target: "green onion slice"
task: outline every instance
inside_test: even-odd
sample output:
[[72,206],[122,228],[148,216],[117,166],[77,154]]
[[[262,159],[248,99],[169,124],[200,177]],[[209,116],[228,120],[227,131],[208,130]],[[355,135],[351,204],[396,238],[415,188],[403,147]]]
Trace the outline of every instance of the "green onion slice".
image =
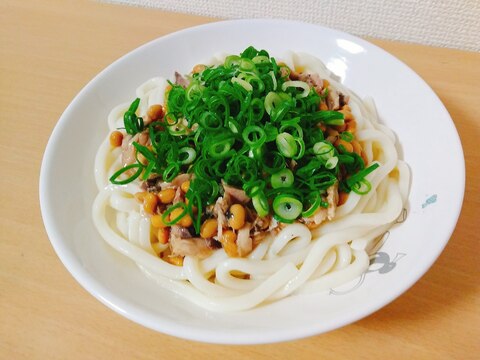
[[136,111],[138,108],[140,102],[140,98],[136,98],[132,103],[129,108],[124,115],[124,126],[127,133],[131,135],[134,135],[144,130],[144,125],[143,118],[137,116]]
[[279,195],[274,199],[273,204],[273,210],[280,218],[288,220],[293,220],[297,218],[302,212],[303,205],[302,205],[301,201],[296,198],[286,194],[284,195]]
[[339,160],[338,157],[334,156],[332,157],[331,157],[326,161],[325,166],[328,169],[334,169],[337,165]]
[[267,198],[263,192],[259,191],[256,195],[252,197],[252,203],[255,209],[255,210],[260,217],[264,217],[268,215],[269,211],[269,206]]
[[364,195],[368,193],[371,189],[371,184],[368,180],[364,179],[361,179],[352,186],[352,191],[360,195]]
[[229,138],[223,140],[215,141],[213,141],[218,139],[216,138],[209,144],[208,149],[208,154],[214,158],[217,159],[221,159],[233,156],[235,152],[231,149],[235,139]]
[[302,90],[302,92],[296,95],[296,98],[304,98],[309,95],[310,90],[310,86],[306,83],[302,81],[287,81],[282,84],[282,90],[285,91],[290,87],[303,89]]
[[322,201],[322,199],[321,195],[319,191],[313,191],[307,198],[307,200],[310,205],[310,207],[304,211],[302,213],[302,217],[309,217],[315,214],[317,210],[321,205]]
[[340,134],[340,138],[345,141],[348,142],[350,142],[354,140],[355,138],[353,134],[351,132],[345,131]]
[[270,61],[269,57],[264,55],[258,55],[260,56],[256,56],[251,60],[256,64],[269,63]]
[[[365,179],[365,177],[379,167],[379,163],[375,163],[360,171],[346,180],[346,182],[347,186],[353,190],[354,188],[358,190],[359,186],[359,185],[356,184],[358,183]],[[367,192],[369,191],[368,189]]]
[[271,115],[273,109],[278,106],[282,101],[282,99],[277,92],[269,92],[266,96],[264,102],[265,110],[269,116],[270,115]]
[[298,150],[298,146],[296,140],[291,134],[284,132],[276,136],[276,142],[277,148],[280,153],[281,154],[287,158],[292,158],[297,154]]
[[244,140],[250,147],[255,148],[260,147],[265,142],[267,137],[265,132],[261,127],[252,125],[245,128],[243,132],[242,131],[242,136]]
[[[165,225],[170,226],[174,225],[188,213],[188,209],[185,203],[181,202],[177,202],[179,203],[174,204],[167,209],[162,215],[162,221],[163,221]],[[182,208],[183,210],[175,219],[169,220],[170,215],[176,208]]]
[[171,163],[173,164],[168,165],[163,172],[162,176],[164,181],[169,182],[170,182],[178,175],[180,171],[180,167],[179,164],[175,163]]
[[[109,181],[113,184],[118,185],[122,185],[127,184],[139,177],[142,172],[144,168],[144,166],[140,163],[134,163],[136,164],[131,164],[124,167],[115,172],[109,179]],[[135,173],[126,179],[122,180],[117,180],[121,175],[132,169],[137,169]]]
[[334,156],[334,148],[332,144],[326,141],[321,141],[323,142],[318,142],[314,144],[313,149],[313,153],[318,156],[317,157],[322,159],[324,160],[328,160],[329,158]]
[[262,192],[265,187],[265,181],[261,180],[255,180],[244,184],[243,187],[244,192],[245,190],[246,195],[252,198],[254,197],[261,192]]
[[313,119],[318,122],[322,122],[327,125],[343,125],[344,123],[344,115],[337,111],[333,111],[326,110],[322,111],[319,111],[312,115]]
[[231,68],[234,66],[238,65],[240,61],[240,57],[235,55],[231,55],[226,57],[225,62],[224,64],[226,68]]
[[231,79],[232,84],[233,83],[236,83],[243,87],[246,91],[253,91],[253,86],[248,82],[240,78],[236,77],[235,77]]
[[291,187],[293,185],[294,181],[294,177],[293,173],[290,169],[286,168],[285,168],[276,173],[271,176],[271,184],[274,189],[279,188],[287,187]]
[[[179,149],[178,154],[180,162],[180,164],[184,165],[186,164],[190,164],[195,160],[196,156],[197,155],[195,150],[193,148],[189,147],[184,147]],[[183,159],[180,157],[184,157]]]

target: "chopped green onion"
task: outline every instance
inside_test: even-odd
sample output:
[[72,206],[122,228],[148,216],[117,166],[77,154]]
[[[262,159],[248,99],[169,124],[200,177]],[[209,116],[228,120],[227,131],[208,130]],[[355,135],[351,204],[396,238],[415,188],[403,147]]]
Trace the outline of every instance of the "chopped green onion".
[[226,57],[225,62],[224,64],[226,68],[231,68],[234,66],[239,64],[241,58],[239,56],[233,55],[231,55]]
[[164,121],[165,119],[165,123],[169,126],[172,126],[177,124],[179,120],[173,113],[169,112],[170,113],[165,114]]
[[289,195],[278,195],[273,202],[273,209],[274,213],[283,219],[289,220],[293,220],[297,218],[302,212],[303,205],[299,200]]
[[280,96],[275,92],[269,92],[266,96],[264,102],[265,109],[268,115],[271,115],[272,110],[282,102],[282,100]]
[[273,108],[270,114],[271,121],[274,123],[276,122],[280,122],[286,117],[288,113],[292,108],[292,104],[289,102],[283,102],[278,105],[278,106]]
[[170,182],[179,174],[180,168],[179,164],[175,163],[172,163],[166,167],[162,175],[163,178],[165,182]]
[[239,67],[241,70],[248,71],[255,69],[255,64],[252,60],[245,58],[241,58],[239,62]]
[[353,134],[351,132],[345,131],[340,134],[340,138],[345,141],[348,142],[350,142],[354,140],[355,138]]
[[223,123],[221,118],[218,114],[214,112],[208,111],[203,114],[199,120],[199,124],[204,128],[208,130],[215,130],[219,129],[223,127]]
[[138,144],[140,143],[134,142],[132,144],[135,148],[137,151],[136,150],[136,154],[137,156],[139,152],[140,153],[149,161],[153,161],[154,162],[156,158],[154,154],[145,146]]
[[209,155],[216,159],[220,159],[232,156],[234,153],[231,149],[231,148],[233,144],[233,140],[231,139],[225,139],[225,140],[210,144],[208,151]]
[[328,142],[324,141],[322,141],[314,144],[313,149],[314,154],[315,154],[323,158],[323,156],[328,155],[329,158],[331,154],[332,156],[333,154],[334,148],[332,144]]
[[240,126],[238,122],[237,121],[233,119],[229,119],[228,124],[228,126],[232,133],[237,134],[238,134],[240,130]]
[[334,156],[332,157],[331,157],[326,161],[325,166],[328,169],[334,169],[337,165],[339,160],[338,157]]
[[265,151],[266,153],[266,148],[264,144],[263,145],[255,147],[252,148],[249,152],[249,156],[255,158],[257,161],[262,162],[264,161]]
[[263,190],[265,186],[265,182],[261,180],[254,180],[256,181],[251,181],[243,185],[243,189],[247,195],[251,198],[255,197],[258,194]]
[[364,195],[368,193],[371,189],[371,184],[368,180],[364,179],[362,179],[353,185],[351,189],[356,193],[360,195]]
[[325,110],[323,111],[319,111],[313,114],[313,119],[318,122],[322,122],[327,125],[343,125],[344,123],[344,117],[343,113],[337,111],[333,111]]
[[295,88],[300,88],[304,91],[300,92],[302,93],[296,94],[296,98],[302,98],[307,97],[310,91],[310,86],[306,83],[302,81],[287,81],[282,84],[282,90],[285,91],[290,87]]
[[302,213],[302,217],[309,217],[315,214],[317,210],[321,205],[322,201],[322,198],[319,191],[314,191],[314,192],[310,194],[307,198],[308,202],[310,203],[310,207],[304,211]]
[[301,126],[299,125],[300,119],[300,117],[295,117],[295,118],[287,120],[282,121],[281,124],[282,125],[279,130],[279,132],[287,132],[296,137],[303,137],[303,130]]
[[[365,185],[368,189],[366,192],[367,194],[371,187],[371,186],[368,181],[365,180],[365,177],[379,167],[379,163],[375,163],[364,169],[360,171],[346,180],[346,185],[351,189],[357,192],[361,186],[361,184]],[[358,192],[359,194],[363,194],[362,192]]]
[[232,84],[233,83],[236,83],[243,87],[246,91],[253,91],[253,87],[251,84],[244,80],[237,77],[235,77],[231,79]]
[[313,148],[313,152],[317,158],[323,160],[327,169],[332,169],[336,167],[338,163],[338,157],[335,156],[335,150],[334,146],[330,143],[326,141],[322,141],[314,144]]
[[302,138],[296,137],[295,136],[295,141],[297,144],[299,148],[299,149],[298,153],[294,156],[293,155],[293,159],[297,160],[303,157],[305,152],[305,144]]
[[278,84],[277,80],[273,71],[270,71],[269,74],[271,77],[273,85],[273,91],[276,91],[277,90],[277,86]]
[[260,52],[253,47],[254,46],[250,46],[244,50],[240,55],[243,58],[253,59],[255,56],[259,55]]
[[[135,163],[126,166],[115,172],[109,179],[109,181],[113,184],[118,185],[122,185],[127,184],[139,177],[145,167],[141,164],[139,163]],[[122,180],[117,180],[119,176],[132,169],[137,169],[135,173],[126,179]]]
[[278,129],[274,126],[272,124],[266,123],[263,129],[266,135],[266,142],[270,142],[276,140],[276,138],[278,134]]
[[[179,156],[180,164],[184,165],[186,164],[190,164],[194,161],[196,157],[196,153],[194,149],[190,147],[184,147],[179,149]],[[186,158],[182,159],[180,159],[181,154],[186,154]]]
[[[186,197],[187,198],[189,199],[187,207],[187,210],[189,214],[194,221],[193,220],[193,225],[196,232],[196,233],[200,233],[202,216],[202,203],[200,195],[189,190],[190,193],[187,192]],[[193,209],[193,208],[196,207],[196,215]]]
[[271,62],[269,57],[264,55],[259,55],[261,56],[256,56],[252,59],[253,63],[258,64],[263,64]]
[[[174,204],[168,208],[166,210],[162,215],[162,220],[165,225],[170,226],[174,225],[179,221],[188,213],[188,209],[185,203],[181,202],[177,202],[179,203]],[[179,209],[177,208],[182,208],[183,210],[177,217],[171,220],[169,219],[171,214],[175,209]]]
[[129,108],[124,115],[124,124],[126,132],[131,135],[134,135],[144,130],[144,125],[143,118],[137,116],[136,111],[138,108],[140,102],[140,98],[136,98],[132,103]]
[[264,217],[268,215],[269,211],[269,206],[268,201],[264,193],[260,191],[259,191],[256,195],[252,197],[252,203],[255,209],[255,210],[260,217]]
[[284,132],[276,136],[276,144],[279,152],[284,156],[288,158],[292,158],[297,154],[298,150],[298,146],[296,140],[291,134]]
[[184,124],[177,120],[177,123],[173,125],[166,127],[168,128],[168,132],[173,136],[182,136],[188,133],[188,129]]
[[276,173],[271,176],[271,182],[273,189],[277,188],[290,187],[293,185],[294,181],[294,177],[293,172],[289,169],[285,168]]
[[266,140],[266,136],[265,132],[261,127],[257,126],[249,126],[242,131],[242,136],[244,140],[249,146],[253,148],[257,148],[261,146],[265,141]]
[[154,162],[150,162],[146,167],[141,178],[144,181],[148,179],[152,172],[155,167],[156,164]]
[[186,96],[187,100],[192,101],[199,101],[204,89],[204,86],[203,86],[197,82],[193,82],[187,87]]

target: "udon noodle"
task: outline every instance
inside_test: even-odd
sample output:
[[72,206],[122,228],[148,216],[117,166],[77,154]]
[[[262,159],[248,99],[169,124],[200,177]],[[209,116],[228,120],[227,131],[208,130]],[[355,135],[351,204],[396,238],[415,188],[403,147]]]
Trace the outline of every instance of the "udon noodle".
[[[367,176],[372,188],[367,194],[361,195],[352,192],[345,203],[338,207],[334,219],[311,230],[304,224],[298,222],[287,224],[276,234],[270,233],[247,257],[229,257],[221,247],[205,259],[190,256],[186,256],[181,267],[160,259],[158,254],[167,249],[169,244],[152,244],[150,219],[142,210],[141,206],[134,198],[134,194],[142,190],[139,181],[124,185],[112,185],[108,179],[121,165],[121,149],[111,147],[107,138],[98,150],[95,161],[95,179],[99,192],[93,206],[93,218],[98,231],[109,245],[135,262],[146,275],[161,286],[183,296],[190,301],[209,310],[223,312],[246,310],[294,294],[315,293],[346,283],[360,276],[369,267],[369,257],[376,252],[382,235],[394,225],[405,206],[407,200],[410,174],[407,165],[399,159],[395,136],[391,130],[381,123],[372,99],[363,100],[342,85],[317,58],[304,54],[289,53],[283,60],[291,68],[302,68],[305,72],[319,74],[322,79],[327,79],[334,88],[349,96],[349,105],[357,123],[356,139],[361,143],[369,163],[379,163],[379,167]],[[159,77],[147,81],[135,91],[140,101],[138,113],[143,115],[152,104],[164,104],[167,80]],[[113,109],[107,118],[110,131],[123,127],[123,115],[128,108],[128,104],[122,104]]]

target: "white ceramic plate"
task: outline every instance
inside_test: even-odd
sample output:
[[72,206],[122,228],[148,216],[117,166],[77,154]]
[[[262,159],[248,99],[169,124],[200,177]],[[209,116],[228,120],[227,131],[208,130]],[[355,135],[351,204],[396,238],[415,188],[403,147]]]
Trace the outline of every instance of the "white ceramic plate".
[[[62,115],[52,134],[44,155],[40,180],[40,201],[45,226],[52,244],[63,263],[80,284],[103,303],[122,315],[149,328],[175,336],[202,341],[233,344],[274,342],[295,339],[325,332],[353,322],[381,308],[404,292],[424,274],[440,254],[454,229],[461,207],[464,191],[464,158],[458,135],[449,114],[428,85],[407,66],[381,49],[359,38],[337,31],[304,23],[273,20],[242,20],[215,23],[188,29],[160,38],[133,51],[115,62],[93,79],[75,98]],[[362,96],[371,96],[375,99],[381,119],[398,134],[404,158],[413,172],[407,220],[391,232],[376,261],[364,276],[340,288],[314,295],[291,297],[270,305],[239,313],[213,313],[203,310],[157,286],[145,277],[131,261],[109,247],[95,230],[91,218],[91,206],[96,193],[93,175],[94,155],[107,131],[106,117],[110,110],[119,103],[131,101],[137,86],[156,75],[171,77],[175,70],[185,73],[217,52],[238,53],[249,45],[268,50],[273,56],[280,56],[287,50],[307,52],[319,57],[350,88]]]

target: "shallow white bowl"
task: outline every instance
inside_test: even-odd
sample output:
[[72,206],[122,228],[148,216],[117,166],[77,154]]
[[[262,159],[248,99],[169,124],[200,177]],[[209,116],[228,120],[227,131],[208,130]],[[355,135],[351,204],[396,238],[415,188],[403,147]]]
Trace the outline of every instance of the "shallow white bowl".
[[[381,308],[404,292],[422,276],[438,257],[452,233],[459,215],[463,199],[465,178],[463,153],[457,132],[447,111],[428,85],[407,66],[381,49],[359,38],[337,31],[304,23],[274,20],[242,20],[215,23],[188,29],[160,38],[135,50],[113,63],[92,80],[74,99],[60,118],[50,138],[43,160],[40,179],[40,199],[43,218],[51,242],[62,262],[80,284],[100,301],[124,316],[154,330],[180,337],[208,342],[238,344],[274,342],[295,339],[325,332],[353,322]],[[351,283],[325,293],[291,297],[270,305],[239,313],[214,313],[201,309],[157,286],[145,277],[132,262],[109,247],[95,230],[91,218],[91,206],[96,193],[93,175],[94,155],[107,132],[107,114],[116,104],[131,101],[137,86],[155,76],[172,77],[175,70],[185,74],[196,64],[209,59],[216,52],[238,53],[249,45],[268,50],[273,56],[280,56],[287,50],[307,52],[319,57],[349,87],[361,96],[373,96],[382,119],[398,135],[404,158],[411,168],[413,177],[409,201],[409,213],[406,221],[392,230],[376,261],[365,275]]]

